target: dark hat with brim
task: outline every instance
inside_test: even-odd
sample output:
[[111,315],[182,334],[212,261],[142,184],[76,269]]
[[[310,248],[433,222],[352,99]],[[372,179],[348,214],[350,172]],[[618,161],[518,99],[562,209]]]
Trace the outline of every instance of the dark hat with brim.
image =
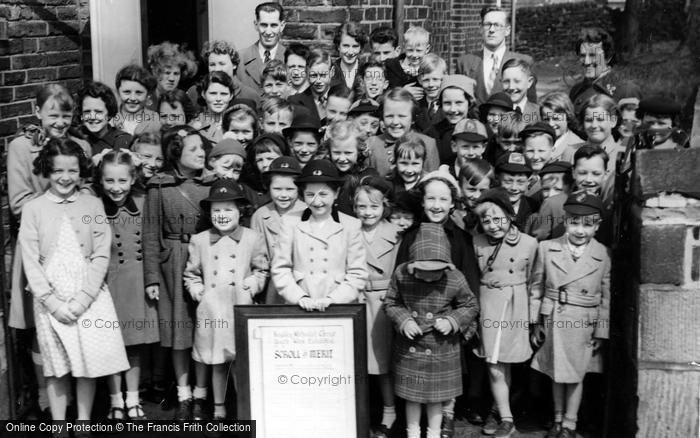
[[337,169],[329,160],[321,159],[316,159],[308,162],[302,170],[301,175],[294,181],[298,185],[309,183],[341,183],[345,179],[341,177]]
[[645,99],[640,101],[638,109],[638,113],[641,115],[664,115],[673,117],[681,113],[681,105],[674,101],[673,100],[661,97]]
[[499,206],[505,213],[511,217],[515,216],[515,212],[512,204],[509,198],[508,192],[502,187],[497,187],[484,191],[481,195],[477,200],[476,203],[479,204],[487,202],[490,202]]
[[217,179],[212,185],[208,197],[200,201],[200,206],[205,209],[208,209],[213,202],[227,202],[234,201],[237,203],[243,203],[247,205],[251,204],[250,200],[245,195],[242,186],[235,179],[225,178],[221,179]]
[[419,218],[422,210],[421,205],[421,199],[417,192],[412,191],[402,191],[395,195],[392,204],[392,211],[402,211],[412,213],[416,220]]
[[571,172],[572,168],[572,164],[567,161],[556,161],[554,162],[548,163],[540,170],[539,174],[542,175],[552,173],[567,173]]
[[498,161],[496,167],[497,172],[521,174],[532,174],[533,172],[532,168],[526,164],[527,162],[523,154],[515,152],[510,152],[503,155]]
[[495,107],[502,108],[507,111],[513,111],[513,103],[510,95],[504,92],[499,92],[491,94],[485,102],[481,104],[480,109],[482,108]]
[[360,186],[368,186],[373,188],[379,191],[386,197],[390,197],[392,191],[392,187],[386,179],[381,177],[378,175],[369,175],[364,177],[360,181]]
[[284,136],[288,137],[297,131],[310,131],[315,133],[315,135],[320,135],[321,124],[318,118],[316,117],[309,111],[302,107],[294,107],[294,117],[291,125],[282,131]]
[[372,99],[362,99],[354,102],[351,106],[348,112],[348,116],[358,116],[362,114],[368,114],[372,116],[379,117],[379,112],[380,104]]
[[590,194],[584,191],[579,191],[569,195],[564,204],[564,210],[568,213],[575,216],[587,216],[597,214],[602,215],[604,208],[601,198],[599,196]]
[[297,160],[291,157],[286,156],[282,156],[273,160],[268,170],[262,174],[265,176],[270,176],[276,174],[288,175],[295,176],[301,175],[302,170]]
[[528,125],[519,133],[520,138],[524,140],[531,136],[535,134],[540,133],[548,134],[553,141],[557,140],[556,139],[556,134],[554,129],[548,123],[539,121]]

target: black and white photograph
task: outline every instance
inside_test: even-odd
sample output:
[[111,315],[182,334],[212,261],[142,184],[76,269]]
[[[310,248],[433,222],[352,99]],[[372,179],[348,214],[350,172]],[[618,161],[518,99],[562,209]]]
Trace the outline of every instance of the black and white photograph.
[[137,437],[160,438],[700,438],[700,0],[0,0],[0,367],[0,437],[82,438]]

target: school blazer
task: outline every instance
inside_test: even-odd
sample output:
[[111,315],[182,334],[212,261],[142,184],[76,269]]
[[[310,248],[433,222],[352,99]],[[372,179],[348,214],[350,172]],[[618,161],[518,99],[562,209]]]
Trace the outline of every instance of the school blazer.
[[[457,61],[456,73],[465,75],[476,80],[475,97],[477,104],[482,104],[488,99],[489,95],[486,89],[485,80],[483,72],[483,49],[479,49],[468,54],[462,55]],[[501,82],[501,69],[504,63],[512,59],[523,59],[532,64],[533,60],[530,56],[507,50],[501,60],[497,77],[492,88],[491,93],[495,93],[503,90]],[[537,102],[536,79],[528,91],[528,100],[532,102]]]
[[[252,88],[260,95],[262,94],[261,76],[264,68],[264,64],[260,56],[258,49],[258,43],[257,41],[250,46],[239,52],[240,58],[240,62],[236,71],[236,75],[242,83]],[[284,56],[285,48],[280,42],[274,59],[284,61]]]
[[598,307],[598,313],[594,337],[607,340],[609,333],[610,283],[611,262],[608,249],[593,238],[578,262],[574,262],[566,247],[567,243],[567,236],[562,236],[556,239],[540,242],[537,258],[534,266],[530,300],[530,323],[536,323],[540,314],[549,315],[560,302],[587,307]]

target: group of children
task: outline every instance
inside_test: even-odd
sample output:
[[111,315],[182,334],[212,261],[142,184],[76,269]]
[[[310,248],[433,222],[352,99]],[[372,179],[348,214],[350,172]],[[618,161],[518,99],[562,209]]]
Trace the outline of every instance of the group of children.
[[[465,374],[467,419],[482,424],[486,434],[507,438],[516,430],[510,402],[513,365],[525,363],[551,378],[554,416],[547,437],[574,438],[585,373],[602,371],[603,341],[608,338],[611,264],[606,246],[612,244],[613,175],[617,165],[624,165],[625,131],[618,102],[604,94],[591,95],[577,115],[567,93],[551,92],[534,104],[526,94],[534,78],[529,64],[521,59],[505,62],[500,75],[503,89],[477,105],[474,78],[447,74],[447,62],[430,51],[428,31],[412,26],[405,32],[403,54],[394,31],[380,27],[368,37],[357,23],[341,25],[334,41],[341,57],[334,63],[328,53],[292,43],[283,62],[270,61],[261,75],[261,90],[253,90],[236,79],[239,56],[231,44],[221,41],[206,43],[201,55],[209,72],[186,92],[178,88],[180,79],[192,77],[197,67],[191,55],[169,42],[149,49],[149,70],[131,64],[119,71],[114,85],[119,99],[103,82],[86,82],[76,101],[61,85],[48,85],[37,94],[38,125],[13,141],[8,148],[8,185],[11,211],[21,221],[13,273],[11,326],[36,331],[32,357],[36,366],[40,408],[49,408],[54,421],[64,421],[70,397],[70,376],[77,378],[77,420],[90,421],[97,377],[109,376],[109,421],[146,418],[138,395],[144,359],[158,344],[155,363],[171,363],[179,401],[175,419],[226,418],[227,375],[236,358],[232,320],[234,305],[284,303],[319,312],[337,303],[367,303],[368,374],[376,375],[383,406],[381,422],[372,429],[375,437],[389,437],[396,420],[395,396],[404,399],[407,437],[419,438],[422,406],[426,406],[428,438],[453,437],[455,400],[462,395]],[[640,122],[651,127],[653,144],[666,148],[677,107],[665,100],[649,99],[638,103]],[[487,375],[493,404],[488,413],[479,410],[487,398],[480,389]],[[227,331],[202,322],[217,319],[230,321]],[[90,323],[120,320],[120,331]],[[361,53],[369,43],[372,57]]]

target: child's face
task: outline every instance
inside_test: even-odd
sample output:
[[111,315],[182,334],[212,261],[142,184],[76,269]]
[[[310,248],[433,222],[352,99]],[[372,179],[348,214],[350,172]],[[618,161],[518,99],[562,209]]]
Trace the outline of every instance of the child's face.
[[142,111],[148,97],[148,92],[146,88],[138,82],[127,80],[122,80],[118,92],[122,105],[122,109],[128,113],[136,113]]
[[639,126],[641,122],[637,117],[635,109],[627,109],[621,111],[621,123],[619,127],[618,126],[618,131],[623,138],[628,138],[634,135],[635,129]]
[[456,88],[446,88],[443,92],[441,102],[442,109],[448,122],[452,124],[455,124],[466,117],[469,103],[464,91]]
[[399,48],[395,46],[390,42],[384,43],[371,43],[373,56],[377,58],[381,63],[389,59],[397,58],[399,56],[400,52]]
[[290,54],[287,59],[286,65],[289,73],[289,78],[290,82],[293,87],[298,88],[305,84],[307,79],[306,70],[306,62],[304,58],[295,54]]
[[371,228],[381,221],[384,213],[384,206],[382,202],[376,202],[370,199],[368,194],[365,190],[361,190],[358,194],[355,204],[355,212],[360,220],[364,228]]
[[294,177],[287,175],[276,174],[271,177],[269,189],[271,199],[276,209],[280,212],[288,211],[294,204],[298,197],[299,192],[298,188],[294,182]]
[[358,139],[351,137],[344,140],[330,142],[330,158],[340,172],[343,173],[350,171],[357,162],[358,160]]
[[414,222],[414,214],[409,212],[398,210],[393,210],[388,220],[393,224],[399,227],[403,232],[412,226]]
[[587,107],[584,114],[583,127],[588,137],[588,141],[595,144],[602,144],[606,139],[612,135],[612,131],[617,123],[617,117],[600,107]]
[[124,164],[117,164],[112,163],[108,164],[105,164],[102,169],[102,177],[101,182],[103,191],[115,204],[120,205],[125,201],[129,193],[134,182],[130,167]]
[[542,194],[543,200],[553,196],[565,192],[564,174],[560,173],[550,173],[552,174],[547,174],[542,177],[541,185],[542,187]]
[[327,184],[323,183],[307,183],[303,190],[303,195],[304,201],[308,206],[313,217],[317,219],[324,219],[329,217],[331,213],[333,205],[338,195],[337,191]]
[[165,92],[171,91],[175,89],[178,85],[180,81],[181,77],[181,71],[179,67],[171,65],[166,65],[168,66],[163,66],[161,71],[158,77],[158,87],[160,91]]
[[341,60],[341,62],[348,66],[352,65],[356,62],[361,49],[359,42],[354,38],[344,33],[342,33],[338,49]]
[[295,157],[302,166],[309,162],[314,156],[318,150],[319,144],[315,135],[311,132],[297,131],[292,134],[291,143],[291,147]]
[[572,245],[579,246],[587,244],[595,235],[598,230],[600,222],[597,215],[581,216],[570,216],[568,214],[565,220],[566,234],[569,241]]
[[460,166],[464,165],[468,160],[481,158],[485,150],[485,142],[475,142],[462,139],[456,139],[451,141],[452,151],[457,154],[458,164]]
[[525,141],[524,154],[530,162],[533,171],[538,172],[551,160],[553,151],[553,144],[547,135],[539,135],[528,137]]
[[262,129],[264,133],[273,133],[282,134],[283,129],[291,126],[293,117],[292,112],[288,110],[282,110],[271,114],[267,113],[263,115],[262,122]]
[[592,194],[597,194],[602,187],[606,174],[606,167],[602,157],[600,155],[596,155],[589,158],[580,158],[574,165],[573,174],[576,188],[584,190]]
[[240,217],[240,214],[238,206],[235,201],[216,201],[211,203],[210,219],[213,225],[220,233],[227,233],[233,231],[238,225]]
[[251,118],[247,118],[244,120],[231,120],[229,127],[229,132],[233,133],[232,138],[238,141],[245,147],[249,142],[253,140],[254,136],[254,127],[253,129],[254,120]]
[[332,76],[331,73],[331,66],[324,62],[322,63],[317,63],[309,67],[308,78],[313,91],[316,95],[321,96],[325,95],[329,88]]
[[282,155],[276,151],[272,151],[268,150],[255,155],[255,163],[256,167],[261,174],[269,170],[271,162]]
[[397,172],[404,184],[409,185],[414,184],[421,178],[423,167],[423,159],[414,155],[416,154],[409,154],[411,155],[397,158],[396,163]]
[[326,116],[329,123],[336,121],[342,121],[347,120],[348,112],[352,103],[349,99],[344,98],[336,96],[329,96],[326,105]]
[[92,133],[98,133],[107,127],[109,120],[107,108],[103,100],[99,98],[95,98],[87,96],[83,99],[82,106],[82,122],[86,129]]
[[50,187],[49,190],[52,194],[65,199],[74,194],[78,187],[80,180],[80,170],[78,158],[76,156],[58,155],[53,158],[53,168],[49,176]]
[[427,41],[412,41],[410,42],[406,41],[405,51],[406,59],[409,65],[413,67],[418,67],[421,61],[425,55],[429,52],[430,46]]
[[519,136],[516,134],[509,137],[504,137],[499,135],[497,138],[497,142],[504,152],[520,152],[523,146],[522,142]]
[[222,113],[227,107],[232,98],[232,95],[230,89],[219,83],[211,83],[205,92],[203,92],[203,97],[206,103],[208,110],[216,114]]
[[506,113],[506,109],[499,107],[492,106],[488,108],[487,117],[487,123],[493,132],[498,132],[499,127],[504,118],[504,114]]
[[390,99],[384,101],[383,118],[382,116],[386,134],[392,138],[397,140],[410,131],[413,120],[412,108],[410,102],[399,101]]
[[211,53],[208,58],[208,70],[211,74],[211,72],[220,71],[224,72],[230,76],[233,77],[235,67],[232,62],[231,57],[227,54],[223,54]]
[[237,181],[239,180],[244,162],[244,160],[241,156],[232,154],[226,154],[210,159],[209,163],[218,178],[229,178]]
[[529,75],[520,67],[512,67],[514,68],[509,68],[504,71],[502,77],[502,85],[505,92],[509,94],[514,104],[520,103],[527,98],[527,91],[532,84],[533,78]]
[[464,181],[461,186],[465,203],[467,207],[471,210],[475,207],[477,199],[481,196],[482,193],[490,188],[491,181],[490,178],[483,178],[479,183],[475,185],[471,184],[467,181]]
[[424,74],[419,77],[419,82],[424,91],[427,98],[431,100],[434,100],[438,98],[439,93],[442,82],[444,76],[444,72],[440,70],[434,70],[434,71]]
[[189,135],[183,139],[183,147],[179,162],[179,167],[189,170],[200,170],[204,168],[205,158],[205,153],[201,138],[197,135]]
[[505,188],[508,194],[510,202],[514,204],[520,201],[528,187],[529,177],[524,174],[516,174],[500,173],[499,178],[501,187]]
[[61,109],[55,98],[49,98],[44,103],[41,108],[36,107],[36,115],[39,120],[44,131],[47,136],[53,138],[60,138],[65,136],[71,124],[73,115],[72,110],[66,111]]
[[283,99],[287,99],[289,92],[289,87],[287,83],[276,79],[272,77],[267,77],[263,82],[262,86],[263,90],[263,97],[277,97]]
[[377,135],[379,127],[379,118],[376,117],[369,114],[361,114],[354,119],[361,129],[365,135],[365,139]]
[[559,138],[567,132],[568,132],[568,120],[566,114],[561,112],[555,112],[548,108],[543,107],[541,111],[543,121],[548,123],[554,130],[557,139]]
[[137,143],[133,148],[141,162],[140,171],[143,177],[146,179],[150,178],[156,174],[163,166],[164,160],[161,146],[142,143]]
[[664,143],[671,135],[673,127],[673,120],[669,117],[660,116],[649,114],[645,114],[642,121],[643,126],[656,131],[653,136],[653,144],[658,145]]
[[480,222],[485,234],[494,239],[501,239],[506,235],[510,227],[511,223],[502,208],[492,203],[480,217]]
[[385,77],[383,69],[376,67],[371,67],[366,69],[362,82],[366,96],[371,99],[376,99],[383,94],[388,86],[388,82]]
[[166,102],[162,102],[159,109],[160,120],[164,127],[167,128],[174,126],[186,124],[186,117],[184,109],[180,102],[175,102],[171,105],[170,103]]
[[425,187],[425,193],[423,199],[423,209],[429,221],[433,223],[442,223],[447,220],[450,213],[454,206],[454,200],[450,189],[443,181],[435,180],[428,183]]

